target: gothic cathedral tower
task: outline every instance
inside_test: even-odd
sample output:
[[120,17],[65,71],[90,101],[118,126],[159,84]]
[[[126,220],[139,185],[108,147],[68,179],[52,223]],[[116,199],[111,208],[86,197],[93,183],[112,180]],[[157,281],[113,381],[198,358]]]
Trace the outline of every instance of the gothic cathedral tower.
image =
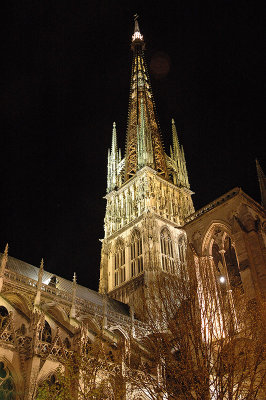
[[145,283],[149,278],[149,272],[158,268],[169,273],[177,273],[180,264],[184,256],[185,239],[183,230],[179,229],[184,223],[185,218],[194,212],[187,172],[183,147],[179,143],[174,120],[172,122],[173,145],[170,149],[170,157],[165,153],[156,114],[154,101],[144,55],[145,44],[136,19],[135,26],[131,47],[133,54],[128,121],[126,139],[126,153],[123,159],[117,144],[116,124],[113,124],[112,145],[108,153],[107,202],[106,213],[104,222],[105,232],[105,237],[102,242],[102,248],[99,291],[128,304],[133,304],[138,296],[139,289],[145,287]]

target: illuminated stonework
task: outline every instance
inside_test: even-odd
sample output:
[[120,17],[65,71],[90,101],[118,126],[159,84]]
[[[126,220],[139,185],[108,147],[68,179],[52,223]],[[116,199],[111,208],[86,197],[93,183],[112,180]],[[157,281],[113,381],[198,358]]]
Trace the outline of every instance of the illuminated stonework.
[[[155,107],[150,83],[144,57],[144,42],[137,21],[135,21],[135,32],[132,39],[133,60],[130,90],[130,99],[125,158],[121,159],[121,151],[117,145],[116,124],[113,125],[112,142],[111,150],[108,151],[107,202],[105,220],[105,237],[103,241],[100,283],[100,292],[110,294],[117,299],[127,303],[132,302],[131,298],[136,290],[147,278],[147,271],[158,269],[168,269],[168,272],[175,273],[181,261],[179,239],[184,233],[180,228],[184,223],[185,219],[194,212],[187,172],[183,147],[179,145],[175,124],[172,119],[172,126],[173,144],[170,149],[170,157],[165,153],[155,112]],[[167,236],[172,243],[171,254],[165,254],[166,246],[162,247],[160,238],[167,229]],[[131,247],[138,234],[138,245]]]
[[[80,354],[80,345],[85,339],[94,342],[101,336],[112,352],[115,346],[120,347],[123,339],[126,361],[138,359],[144,362],[147,352],[143,352],[143,337],[150,334],[145,323],[140,322],[136,307],[143,298],[140,294],[156,270],[168,273],[170,278],[188,263],[187,249],[192,253],[198,281],[198,288],[213,294],[210,307],[226,293],[234,301],[233,289],[240,290],[254,308],[255,303],[265,303],[266,291],[265,257],[266,253],[266,230],[265,209],[237,187],[194,213],[183,148],[179,143],[174,121],[172,121],[173,144],[170,149],[170,157],[164,152],[155,116],[151,89],[143,55],[144,43],[136,20],[132,46],[134,52],[130,99],[130,111],[127,135],[128,144],[125,158],[121,157],[121,152],[117,145],[116,124],[113,125],[112,144],[108,154],[108,164],[105,225],[105,236],[102,242],[100,274],[100,293],[77,284],[75,273],[73,282],[56,275],[56,265],[51,273],[45,270],[43,260],[39,268],[8,256],[8,245],[0,256],[0,399],[34,400],[39,387],[45,382],[55,383],[57,367],[67,364],[74,354]],[[135,392],[129,384],[126,395],[128,400],[147,400],[151,398],[140,388]],[[263,205],[265,205],[266,193],[265,176],[257,163]],[[213,292],[203,282],[207,275],[212,277]],[[91,260],[90,268],[97,268],[98,260]],[[214,316],[221,326],[220,314],[216,312]],[[130,309],[124,304],[114,298],[130,305]]]

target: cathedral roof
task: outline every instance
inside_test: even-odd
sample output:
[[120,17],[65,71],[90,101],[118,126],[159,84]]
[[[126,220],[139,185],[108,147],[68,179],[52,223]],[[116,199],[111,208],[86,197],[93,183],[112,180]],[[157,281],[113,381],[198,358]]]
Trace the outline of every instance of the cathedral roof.
[[[10,256],[8,256],[7,269],[14,272],[22,277],[20,278],[26,277],[37,282],[38,280],[38,276],[39,268],[20,260]],[[76,294],[77,298],[79,298],[94,304],[96,306],[103,307],[103,295],[95,291],[81,285],[77,284],[77,289]],[[49,288],[49,283],[52,277],[56,277],[56,289],[68,293],[70,296],[72,292],[72,281],[66,279],[44,270],[42,282]],[[114,312],[125,315],[125,316],[129,316],[129,307],[125,304],[113,299],[107,297],[108,311]],[[2,255],[0,252],[0,260],[2,259]],[[23,282],[23,279],[20,280]]]

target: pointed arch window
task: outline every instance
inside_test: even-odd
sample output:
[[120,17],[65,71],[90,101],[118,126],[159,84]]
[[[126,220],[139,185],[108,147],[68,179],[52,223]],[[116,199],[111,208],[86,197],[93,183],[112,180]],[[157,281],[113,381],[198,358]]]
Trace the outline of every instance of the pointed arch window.
[[176,272],[175,271],[174,265],[174,261],[173,246],[171,236],[167,228],[164,228],[161,232],[160,238],[161,246],[161,250],[162,266],[163,270],[172,273]]
[[5,308],[7,307],[1,306],[0,307],[0,330],[4,328],[6,325],[8,321],[9,314],[7,309]]
[[1,360],[0,365],[0,399],[3,400],[15,400],[16,396],[16,394],[14,382],[13,378],[7,366]]
[[[226,294],[229,288],[232,289],[238,289],[243,292],[242,282],[238,263],[237,256],[234,245],[231,238],[227,233],[223,233],[222,237],[222,241],[219,242],[216,235],[211,246],[211,254],[213,258],[214,266],[216,267],[217,281],[222,294]],[[233,297],[235,292],[234,290],[233,290]]]
[[131,277],[133,277],[143,271],[143,252],[142,239],[141,235],[139,231],[135,230],[132,235],[130,257],[131,255],[130,269]]
[[52,341],[52,333],[51,328],[48,322],[45,319],[45,321],[41,336],[41,340],[44,342],[51,343]]
[[120,239],[119,239],[116,244],[116,249],[114,259],[114,285],[117,286],[125,281],[126,278],[125,273],[125,247],[124,242]]

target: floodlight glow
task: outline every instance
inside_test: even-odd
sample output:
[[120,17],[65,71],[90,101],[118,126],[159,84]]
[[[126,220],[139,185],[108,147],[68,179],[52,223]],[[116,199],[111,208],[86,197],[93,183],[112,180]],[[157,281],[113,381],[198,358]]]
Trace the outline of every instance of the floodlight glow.
[[222,275],[219,279],[220,283],[225,283],[225,277],[223,276]]

